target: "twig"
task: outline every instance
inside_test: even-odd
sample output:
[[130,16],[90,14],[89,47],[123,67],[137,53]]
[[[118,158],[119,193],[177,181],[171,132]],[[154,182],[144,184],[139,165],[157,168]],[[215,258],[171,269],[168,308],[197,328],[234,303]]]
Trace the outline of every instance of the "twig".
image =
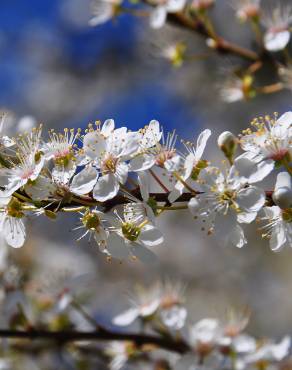
[[56,331],[36,330],[24,331],[18,330],[0,329],[0,338],[14,339],[41,340],[52,340],[60,343],[64,343],[78,341],[129,341],[134,342],[137,346],[148,345],[158,346],[156,347],[163,349],[183,354],[190,350],[189,346],[184,341],[168,338],[164,338],[157,336],[145,334],[127,333],[123,333],[108,331],[94,331],[90,332],[68,331]]

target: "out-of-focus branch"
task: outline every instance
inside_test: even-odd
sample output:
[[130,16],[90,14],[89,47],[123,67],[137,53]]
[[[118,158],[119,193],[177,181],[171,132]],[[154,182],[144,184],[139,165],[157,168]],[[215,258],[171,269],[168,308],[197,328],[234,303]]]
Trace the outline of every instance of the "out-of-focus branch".
[[[231,54],[253,62],[261,59],[260,55],[253,51],[226,40],[223,37],[217,36],[216,40],[214,40],[216,45],[215,50],[220,53]],[[168,14],[168,21],[171,23],[183,28],[191,30],[202,36],[206,39],[210,37],[209,33],[203,24],[199,21],[190,19],[183,14],[179,13],[173,14]]]
[[0,338],[12,339],[43,340],[47,340],[54,341],[60,344],[77,341],[127,341],[135,343],[138,347],[145,345],[152,345],[155,347],[183,354],[190,349],[187,343],[180,339],[166,338],[152,335],[131,333],[124,333],[114,332],[107,330],[89,332],[69,331],[57,331],[35,330],[22,331],[18,330],[0,329]]

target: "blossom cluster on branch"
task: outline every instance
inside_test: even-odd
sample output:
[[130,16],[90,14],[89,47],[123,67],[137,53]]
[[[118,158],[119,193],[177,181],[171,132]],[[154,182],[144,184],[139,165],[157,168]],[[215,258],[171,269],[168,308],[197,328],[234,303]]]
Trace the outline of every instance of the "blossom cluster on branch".
[[[289,45],[291,37],[292,7],[281,1],[275,1],[269,6],[260,0],[239,0],[229,1],[234,11],[235,18],[241,23],[249,25],[254,35],[254,42],[253,49],[247,49],[222,37],[217,30],[212,18],[212,9],[220,2],[215,0],[145,0],[129,2],[122,0],[92,0],[92,18],[88,23],[92,26],[97,26],[125,14],[131,14],[138,17],[148,17],[150,26],[159,31],[167,21],[184,29],[190,30],[204,37],[208,48],[220,54],[237,56],[246,62],[241,65],[237,65],[229,71],[220,84],[220,97],[226,102],[230,103],[238,101],[251,99],[260,94],[268,94],[277,92],[283,89],[292,89],[292,73],[291,58],[289,52]],[[184,41],[178,41],[170,45],[161,51],[160,56],[167,59],[174,66],[179,67],[184,63],[198,60],[209,57],[211,53],[192,54],[187,45]],[[273,76],[265,86],[259,85],[258,73],[266,67],[271,69],[270,75]]]
[[187,309],[184,286],[170,281],[157,283],[149,287],[137,286],[131,295],[131,307],[112,318],[112,325],[99,324],[98,316],[91,307],[92,293],[87,290],[91,280],[96,277],[89,275],[55,277],[54,284],[45,286],[41,279],[34,280],[31,276],[24,277],[18,268],[9,264],[1,273],[1,323],[0,336],[3,340],[1,351],[0,368],[4,370],[33,369],[53,369],[61,364],[67,368],[68,364],[77,369],[85,369],[108,368],[112,370],[130,369],[191,370],[291,370],[291,339],[288,335],[278,340],[254,337],[245,331],[251,314],[247,308],[229,310],[217,317],[206,317],[197,321],[193,319],[191,311]]
[[[25,243],[25,219],[28,214],[43,215],[56,220],[58,212],[78,212],[79,225],[75,228],[80,232],[79,239],[86,236],[97,244],[101,252],[109,258],[126,259],[139,259],[144,262],[151,262],[156,258],[151,249],[163,243],[164,238],[156,223],[156,218],[167,211],[177,211],[188,209],[196,221],[202,223],[202,230],[209,235],[213,234],[225,243],[241,248],[247,243],[242,225],[257,221],[261,222],[262,236],[269,239],[271,249],[277,251],[286,246],[292,246],[292,187],[291,183],[292,129],[292,112],[287,112],[281,116],[263,117],[254,120],[249,128],[236,138],[231,132],[223,132],[218,138],[218,146],[226,158],[222,169],[211,165],[204,153],[211,131],[206,129],[193,141],[183,141],[178,146],[175,132],[164,134],[160,124],[154,120],[138,131],[130,131],[125,127],[116,128],[112,119],[89,126],[83,134],[81,130],[66,129],[62,132],[49,131],[47,138],[43,138],[41,125],[13,138],[1,134],[0,173],[0,229],[7,243],[17,249]],[[275,186],[268,190],[263,188],[262,180],[273,175]],[[237,155],[238,145],[244,153]]]

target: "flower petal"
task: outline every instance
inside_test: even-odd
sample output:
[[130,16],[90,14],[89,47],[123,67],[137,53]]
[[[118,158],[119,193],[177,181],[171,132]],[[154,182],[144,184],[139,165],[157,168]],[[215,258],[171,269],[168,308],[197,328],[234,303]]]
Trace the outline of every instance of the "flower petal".
[[139,314],[139,310],[136,308],[131,308],[126,311],[122,313],[115,317],[112,321],[113,324],[119,326],[127,326],[131,324],[138,318]]
[[119,184],[116,178],[113,174],[106,174],[108,175],[101,176],[98,180],[93,190],[93,197],[98,201],[103,202],[107,200],[112,199],[118,193],[119,189]]
[[159,245],[163,243],[164,239],[163,235],[162,234],[159,229],[152,225],[148,225],[150,224],[144,226],[140,234],[139,239],[143,245],[150,247]]
[[87,166],[75,176],[74,177],[70,186],[70,190],[75,194],[79,195],[83,195],[87,194],[92,191],[93,188],[97,181],[98,177],[98,173],[96,169],[91,166]]

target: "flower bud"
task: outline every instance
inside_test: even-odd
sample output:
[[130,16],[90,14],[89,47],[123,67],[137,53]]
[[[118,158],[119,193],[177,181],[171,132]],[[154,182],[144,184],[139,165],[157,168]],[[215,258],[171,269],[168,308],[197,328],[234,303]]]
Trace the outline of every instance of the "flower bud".
[[283,209],[291,208],[292,206],[292,193],[291,178],[288,172],[282,172],[278,174],[274,192],[272,198],[276,205]]
[[233,161],[233,157],[235,152],[237,148],[238,139],[235,136],[235,135],[228,131],[225,131],[219,136],[217,142],[219,147],[223,152],[226,157],[229,161],[231,164]]

